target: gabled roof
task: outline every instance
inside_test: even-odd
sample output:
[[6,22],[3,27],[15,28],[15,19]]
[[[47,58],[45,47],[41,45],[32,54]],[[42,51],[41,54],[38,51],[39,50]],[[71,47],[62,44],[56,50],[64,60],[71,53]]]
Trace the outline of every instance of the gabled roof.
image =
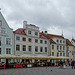
[[50,43],[57,44],[51,39],[50,39]]
[[15,31],[12,32],[14,33],[24,35],[26,35],[25,30],[26,29],[20,28]]
[[68,40],[70,39],[66,39],[66,44],[69,45],[73,46],[73,44]]
[[[16,34],[26,35],[25,29],[21,28],[18,29],[14,31],[12,32]],[[41,33],[39,33],[39,38],[47,39],[47,37],[46,37]]]
[[55,45],[55,42],[51,39],[51,35],[50,37],[49,35],[42,32],[39,34],[41,34],[45,37],[47,37],[45,38],[50,40],[50,43],[54,43]]

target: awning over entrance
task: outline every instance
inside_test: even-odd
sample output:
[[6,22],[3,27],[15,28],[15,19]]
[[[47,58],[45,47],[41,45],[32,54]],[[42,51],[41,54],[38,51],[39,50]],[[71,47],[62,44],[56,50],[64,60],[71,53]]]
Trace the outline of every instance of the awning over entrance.
[[6,54],[2,54],[1,56],[0,54],[0,59],[44,59],[48,60],[49,59],[54,59],[52,60],[57,59],[55,60],[64,59],[73,59],[75,57],[61,57],[49,56],[41,56],[43,55],[39,56],[41,55],[37,56],[27,55],[21,55],[17,56],[17,55]]

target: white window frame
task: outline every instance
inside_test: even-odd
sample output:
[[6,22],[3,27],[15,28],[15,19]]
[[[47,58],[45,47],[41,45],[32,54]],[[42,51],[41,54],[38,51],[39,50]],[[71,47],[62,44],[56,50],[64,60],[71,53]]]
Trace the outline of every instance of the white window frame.
[[[40,47],[40,52],[42,52],[43,52],[43,47]],[[42,51],[41,51],[41,50],[42,50]]]
[[63,50],[65,51],[65,46],[63,46]]
[[20,51],[20,45],[18,44],[15,45],[19,45],[19,50],[15,50],[17,51]]
[[[8,45],[12,45],[12,38],[8,37],[6,37],[5,40],[5,44]],[[10,42],[11,40],[10,44],[6,44],[6,40],[7,38],[11,39]]]
[[[38,51],[38,46],[35,46],[35,52],[39,52]],[[36,50],[37,47],[37,51]]]
[[66,53],[63,53],[63,57],[65,57],[64,54]]
[[[1,33],[5,34],[6,33],[7,33],[7,29],[5,28],[1,28]],[[2,32],[2,30],[5,31],[5,32]]]
[[[22,51],[27,51],[26,50],[26,45],[22,45]],[[24,46],[25,46],[25,47],[24,48]],[[24,49],[25,50],[23,50],[23,49]]]
[[[51,55],[54,56],[53,54]],[[51,52],[53,53],[55,52]]]
[[32,33],[32,31],[30,30],[28,30],[28,34],[31,35]]
[[[38,43],[38,39],[35,39],[35,43]],[[36,40],[37,40],[37,41],[36,42]]]
[[48,52],[48,48],[46,46],[45,48],[45,52]]
[[[10,54],[12,54],[12,49],[13,48],[9,47],[4,48],[7,49],[7,48],[10,49]],[[6,49],[5,51],[6,55],[7,53],[6,54]],[[8,54],[9,54],[9,53],[8,52]]]
[[60,50],[62,50],[62,45],[60,45]]
[[59,45],[57,45],[57,50],[59,50]]
[[52,45],[52,50],[54,50],[54,47],[56,46]]
[[[35,32],[35,36],[39,36],[38,35],[38,33],[39,32]],[[36,34],[37,33],[37,35]]]
[[[32,42],[32,38],[29,38],[28,37],[28,42]],[[29,39],[31,39],[31,41],[29,41]]]
[[[20,41],[20,36],[16,36],[16,41]],[[17,37],[19,37],[19,40],[17,40]]]
[[[26,40],[26,37],[22,37],[22,41],[25,42]],[[24,38],[25,40],[23,40]]]
[[[32,46],[28,46],[28,51],[31,52],[32,50]],[[31,47],[31,50],[29,50],[29,47]]]
[[59,40],[57,38],[57,43],[59,43]]
[[46,39],[45,41],[44,41],[46,45],[47,43]]
[[60,56],[62,56],[62,53],[60,51]]

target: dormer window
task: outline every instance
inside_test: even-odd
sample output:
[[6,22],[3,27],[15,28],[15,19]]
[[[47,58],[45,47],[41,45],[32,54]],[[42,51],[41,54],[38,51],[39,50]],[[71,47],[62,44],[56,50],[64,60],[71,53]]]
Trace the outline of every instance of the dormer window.
[[31,31],[28,31],[28,34],[31,34]]

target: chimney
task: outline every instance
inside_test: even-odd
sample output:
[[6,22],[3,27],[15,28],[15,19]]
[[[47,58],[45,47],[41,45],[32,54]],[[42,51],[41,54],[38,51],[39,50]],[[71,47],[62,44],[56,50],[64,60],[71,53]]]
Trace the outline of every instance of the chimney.
[[25,30],[27,23],[27,21],[23,21],[23,27]]
[[43,32],[46,34],[47,34],[47,31]]
[[43,34],[43,31],[42,32]]

